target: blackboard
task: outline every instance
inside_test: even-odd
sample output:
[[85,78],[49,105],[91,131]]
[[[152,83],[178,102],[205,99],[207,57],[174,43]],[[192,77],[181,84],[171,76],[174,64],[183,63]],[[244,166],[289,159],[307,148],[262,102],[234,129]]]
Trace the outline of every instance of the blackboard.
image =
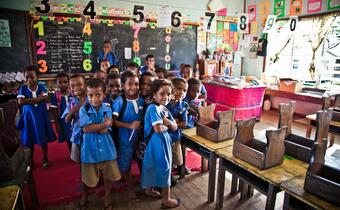
[[[0,47],[0,72],[8,72],[23,71],[24,68],[31,63],[30,60],[30,56],[28,44],[29,43],[27,33],[27,21],[28,13],[24,11],[12,10],[0,8],[0,19],[3,20],[8,21],[9,28],[10,34],[10,47]],[[1,27],[2,32],[5,30]],[[4,39],[1,36],[0,39]]]
[[[47,71],[45,74],[51,74],[63,71],[75,73],[84,73],[93,72],[99,68],[97,59],[102,47],[103,42],[107,40],[111,42],[114,52],[121,61],[121,67],[126,66],[132,59],[125,59],[124,54],[125,48],[131,48],[134,40],[134,31],[131,26],[122,24],[114,24],[112,27],[105,24],[91,24],[91,35],[83,35],[84,22],[64,22],[62,25],[55,21],[49,21],[35,20],[33,26],[41,21],[44,28],[44,34],[39,36],[38,27],[33,28],[34,36],[36,59],[40,68],[42,60],[46,61]],[[182,30],[173,28],[171,34],[172,39],[170,43],[171,70],[177,69],[181,63],[186,63],[194,65],[196,54],[196,48],[197,30],[195,26],[193,29]],[[165,64],[164,58],[166,54],[165,29],[159,28],[154,29],[148,28],[142,28],[139,33],[138,39],[140,43],[140,51],[138,56],[142,58],[142,65],[147,54],[153,54],[156,59],[156,63],[164,68]],[[84,54],[84,42],[89,40],[92,44],[92,54]],[[92,67],[90,71],[85,71],[83,64],[85,59],[91,60]],[[37,45],[38,41],[43,41],[46,46],[46,54],[38,54],[38,49],[41,48],[41,43]],[[132,51],[132,58],[135,56]]]

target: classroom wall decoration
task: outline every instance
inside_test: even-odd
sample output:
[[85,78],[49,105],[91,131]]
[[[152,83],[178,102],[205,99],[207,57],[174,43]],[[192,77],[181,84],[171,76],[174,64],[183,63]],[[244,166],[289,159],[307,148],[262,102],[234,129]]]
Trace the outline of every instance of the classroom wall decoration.
[[264,27],[266,22],[267,16],[270,15],[270,1],[263,1],[265,2],[260,2],[259,5],[259,11],[258,13],[260,14],[260,18],[262,27]]
[[320,12],[322,8],[322,0],[308,0],[307,7],[307,12],[309,13]]
[[274,14],[278,16],[279,17],[284,17],[285,13],[285,0],[274,0]]
[[338,0],[328,0],[328,10],[339,9],[340,7],[340,1]]
[[249,21],[249,22],[253,22],[256,21],[256,5],[249,5],[248,7]]
[[8,20],[4,19],[0,19],[0,47],[11,47],[11,38],[9,25]]
[[302,0],[290,0],[290,16],[293,16],[302,14]]

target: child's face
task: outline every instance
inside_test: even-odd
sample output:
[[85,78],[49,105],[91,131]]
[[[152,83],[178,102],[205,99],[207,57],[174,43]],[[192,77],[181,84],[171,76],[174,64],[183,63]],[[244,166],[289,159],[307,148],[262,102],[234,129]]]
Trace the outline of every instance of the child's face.
[[187,67],[185,68],[183,68],[182,71],[182,76],[185,80],[189,80],[191,76],[191,71],[192,73],[191,68]]
[[29,86],[35,86],[37,83],[37,76],[35,71],[26,71],[25,74],[26,82],[27,82]]
[[101,79],[104,83],[106,83],[107,75],[107,74],[101,71],[99,71],[94,74],[93,78],[97,78]]
[[187,94],[190,100],[196,100],[198,97],[200,93],[200,86],[198,83],[197,85],[193,85],[188,88],[188,92]]
[[167,86],[162,86],[156,93],[154,97],[154,99],[157,104],[164,105],[164,106],[168,104],[171,98],[171,94],[172,88],[170,86],[166,85]]
[[91,88],[87,87],[87,97],[90,104],[96,108],[100,107],[101,106],[104,99],[105,95],[104,91],[102,87]]
[[173,93],[174,99],[175,101],[179,101],[182,100],[185,96],[187,92],[188,86],[186,83],[182,82],[181,82],[173,89]]
[[107,68],[108,69],[110,65],[109,61],[103,61],[105,62],[101,62],[100,65],[100,70],[103,72],[107,72]]
[[132,71],[139,75],[139,73],[138,68],[134,67],[127,67],[127,71]]
[[154,68],[155,62],[155,58],[149,58],[146,60],[146,64],[149,68],[150,67]]
[[164,73],[162,72],[158,72],[157,75],[158,79],[164,79],[165,77]]
[[138,95],[139,87],[139,81],[138,77],[128,77],[124,84],[123,83],[124,94],[125,94],[127,98],[134,98]]
[[69,84],[69,82],[68,77],[58,77],[57,80],[57,84],[58,88],[62,91],[67,91]]
[[109,73],[112,74],[119,74],[120,73],[118,68],[111,68]]
[[70,80],[70,89],[73,94],[74,95],[80,97],[78,96],[83,96],[85,93],[85,82],[83,78],[79,77],[75,77]]
[[107,53],[111,51],[111,45],[109,43],[105,43],[103,46],[103,51]]
[[107,85],[107,87],[111,96],[115,97],[119,95],[121,91],[121,82],[119,78],[115,78],[117,79],[109,79]]
[[143,76],[143,77],[140,84],[140,92],[142,96],[146,96],[150,93],[151,85],[155,78],[151,76]]

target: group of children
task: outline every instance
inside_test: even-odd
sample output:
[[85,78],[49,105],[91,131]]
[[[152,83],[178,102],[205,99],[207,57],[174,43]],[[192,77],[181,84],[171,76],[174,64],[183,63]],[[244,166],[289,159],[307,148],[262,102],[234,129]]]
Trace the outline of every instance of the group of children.
[[[182,167],[183,163],[180,141],[182,129],[194,127],[198,119],[198,106],[205,106],[206,92],[201,82],[193,72],[190,65],[181,65],[181,77],[166,76],[166,71],[148,68],[140,75],[138,65],[130,63],[126,71],[119,73],[117,66],[101,66],[101,70],[97,72],[87,80],[82,75],[75,75],[69,76],[64,73],[59,73],[56,78],[58,90],[53,94],[50,100],[56,122],[58,137],[59,142],[66,141],[71,152],[71,159],[79,163],[83,185],[81,205],[81,210],[87,207],[87,188],[96,186],[101,176],[103,178],[105,191],[104,204],[104,209],[112,209],[110,195],[112,183],[121,179],[127,182],[129,196],[135,196],[130,173],[132,161],[136,159],[141,173],[141,185],[146,195],[163,200],[161,208],[173,208],[180,204],[179,199],[170,198],[171,173],[173,165]],[[46,88],[38,83],[35,66],[28,66],[25,70],[26,84],[21,86],[18,95],[18,102],[22,107],[21,116],[17,126],[22,130],[21,138],[24,146],[31,148],[32,152],[30,163],[33,167],[33,152],[34,144],[41,145],[44,153],[42,168],[50,167],[47,156],[47,143],[56,139],[47,114],[46,103],[49,99]]]

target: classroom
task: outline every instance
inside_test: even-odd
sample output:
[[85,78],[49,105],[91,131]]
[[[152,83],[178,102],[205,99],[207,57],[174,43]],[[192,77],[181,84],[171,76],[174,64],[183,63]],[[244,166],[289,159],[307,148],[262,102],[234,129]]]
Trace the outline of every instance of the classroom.
[[334,0],[71,0],[0,0],[0,210],[52,210],[173,209],[192,210],[196,209],[283,210],[301,209],[340,210],[340,0]]

